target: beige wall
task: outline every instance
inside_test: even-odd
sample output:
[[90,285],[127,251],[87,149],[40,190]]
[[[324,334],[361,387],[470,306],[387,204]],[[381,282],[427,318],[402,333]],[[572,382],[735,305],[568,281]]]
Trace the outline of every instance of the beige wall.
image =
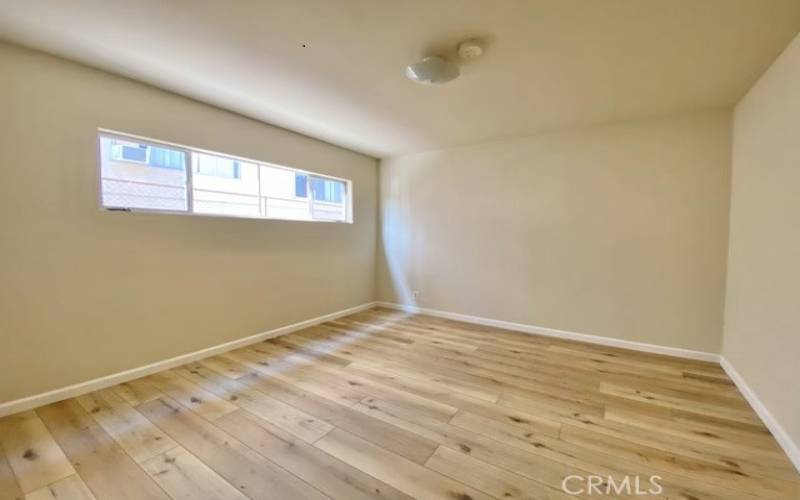
[[[0,296],[0,403],[168,358],[373,300],[376,233],[376,160],[118,77],[27,50],[0,44]],[[352,179],[355,193],[354,225],[185,216],[112,213],[98,210],[96,136],[98,126],[302,168]]]
[[729,113],[720,111],[627,123],[393,158],[381,161],[382,244],[379,250],[378,299],[411,304],[413,290],[419,290],[418,306],[577,332],[683,348],[720,352],[727,235],[731,122]]
[[800,444],[800,141],[800,38],[796,38],[771,68],[737,106],[734,117],[733,168],[729,260],[723,354],[751,387],[796,443]]

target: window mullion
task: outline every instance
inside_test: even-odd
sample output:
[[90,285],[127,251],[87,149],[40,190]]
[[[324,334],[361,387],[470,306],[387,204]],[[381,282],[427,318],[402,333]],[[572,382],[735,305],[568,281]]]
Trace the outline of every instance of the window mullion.
[[312,177],[311,175],[305,175],[306,183],[306,191],[308,203],[308,212],[310,220],[314,220],[313,211],[313,196],[312,185],[311,181]]
[[257,189],[258,198],[257,198],[259,206],[259,215],[265,219],[267,217],[267,213],[266,200],[263,199],[262,194],[262,185],[261,181],[262,165],[257,163],[257,173],[258,191]]
[[193,176],[193,152],[186,150],[184,150],[185,165],[187,189],[187,208],[189,213],[194,213],[194,199]]

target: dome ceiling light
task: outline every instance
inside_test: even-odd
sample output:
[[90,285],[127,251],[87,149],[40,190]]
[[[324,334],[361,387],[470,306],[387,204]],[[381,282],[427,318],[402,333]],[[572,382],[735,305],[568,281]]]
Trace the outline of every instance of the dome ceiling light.
[[[457,64],[439,56],[427,56],[421,60],[406,67],[405,71],[406,77],[417,83],[426,84],[442,84],[453,80],[460,75],[460,70]],[[458,46],[458,54],[461,59],[467,61],[475,60],[483,54],[483,50],[480,44],[475,40],[464,40]]]

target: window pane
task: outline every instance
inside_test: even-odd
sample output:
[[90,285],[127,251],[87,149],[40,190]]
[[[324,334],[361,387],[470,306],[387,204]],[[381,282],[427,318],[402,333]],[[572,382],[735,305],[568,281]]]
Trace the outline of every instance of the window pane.
[[184,161],[183,152],[168,149],[160,147],[150,147],[148,164],[151,166],[164,168],[177,169],[182,170],[184,167]]
[[345,201],[345,186],[344,182],[335,180],[316,177],[312,177],[310,182],[312,191],[312,196],[313,200],[311,210],[313,220],[322,220],[345,221],[347,218],[347,207]]
[[260,211],[258,192],[258,168],[255,164],[238,161],[225,157],[201,153],[192,153],[193,177],[193,204],[195,213],[259,217]]
[[205,154],[196,154],[198,160],[196,172],[200,175],[205,175],[231,179],[240,177],[240,167],[238,161],[228,158]]
[[147,163],[147,158],[148,148],[146,145],[142,145],[129,143],[117,143],[112,146],[111,152],[113,159],[117,161],[128,161],[140,163]]
[[[100,136],[102,202],[104,207],[131,208],[187,211],[187,185],[185,167],[185,155],[183,151],[160,147],[152,147],[146,144],[104,136]],[[154,168],[151,158],[154,150],[159,150],[159,161],[170,166],[162,168]]]
[[305,180],[306,176],[302,174],[298,174],[291,169],[262,165],[261,174],[262,215],[269,218],[297,220],[311,220],[311,214],[308,197],[298,195],[298,179],[302,179],[303,190],[306,186]]
[[307,182],[308,176],[303,174],[295,174],[295,196],[299,198],[307,198]]
[[312,178],[311,184],[314,200],[332,203],[343,203],[344,187],[344,183],[340,181],[318,178]]

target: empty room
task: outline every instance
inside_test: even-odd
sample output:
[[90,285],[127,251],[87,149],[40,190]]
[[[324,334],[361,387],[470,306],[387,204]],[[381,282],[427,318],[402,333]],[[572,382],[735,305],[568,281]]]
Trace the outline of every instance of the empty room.
[[800,0],[0,0],[0,500],[525,499],[800,500]]

